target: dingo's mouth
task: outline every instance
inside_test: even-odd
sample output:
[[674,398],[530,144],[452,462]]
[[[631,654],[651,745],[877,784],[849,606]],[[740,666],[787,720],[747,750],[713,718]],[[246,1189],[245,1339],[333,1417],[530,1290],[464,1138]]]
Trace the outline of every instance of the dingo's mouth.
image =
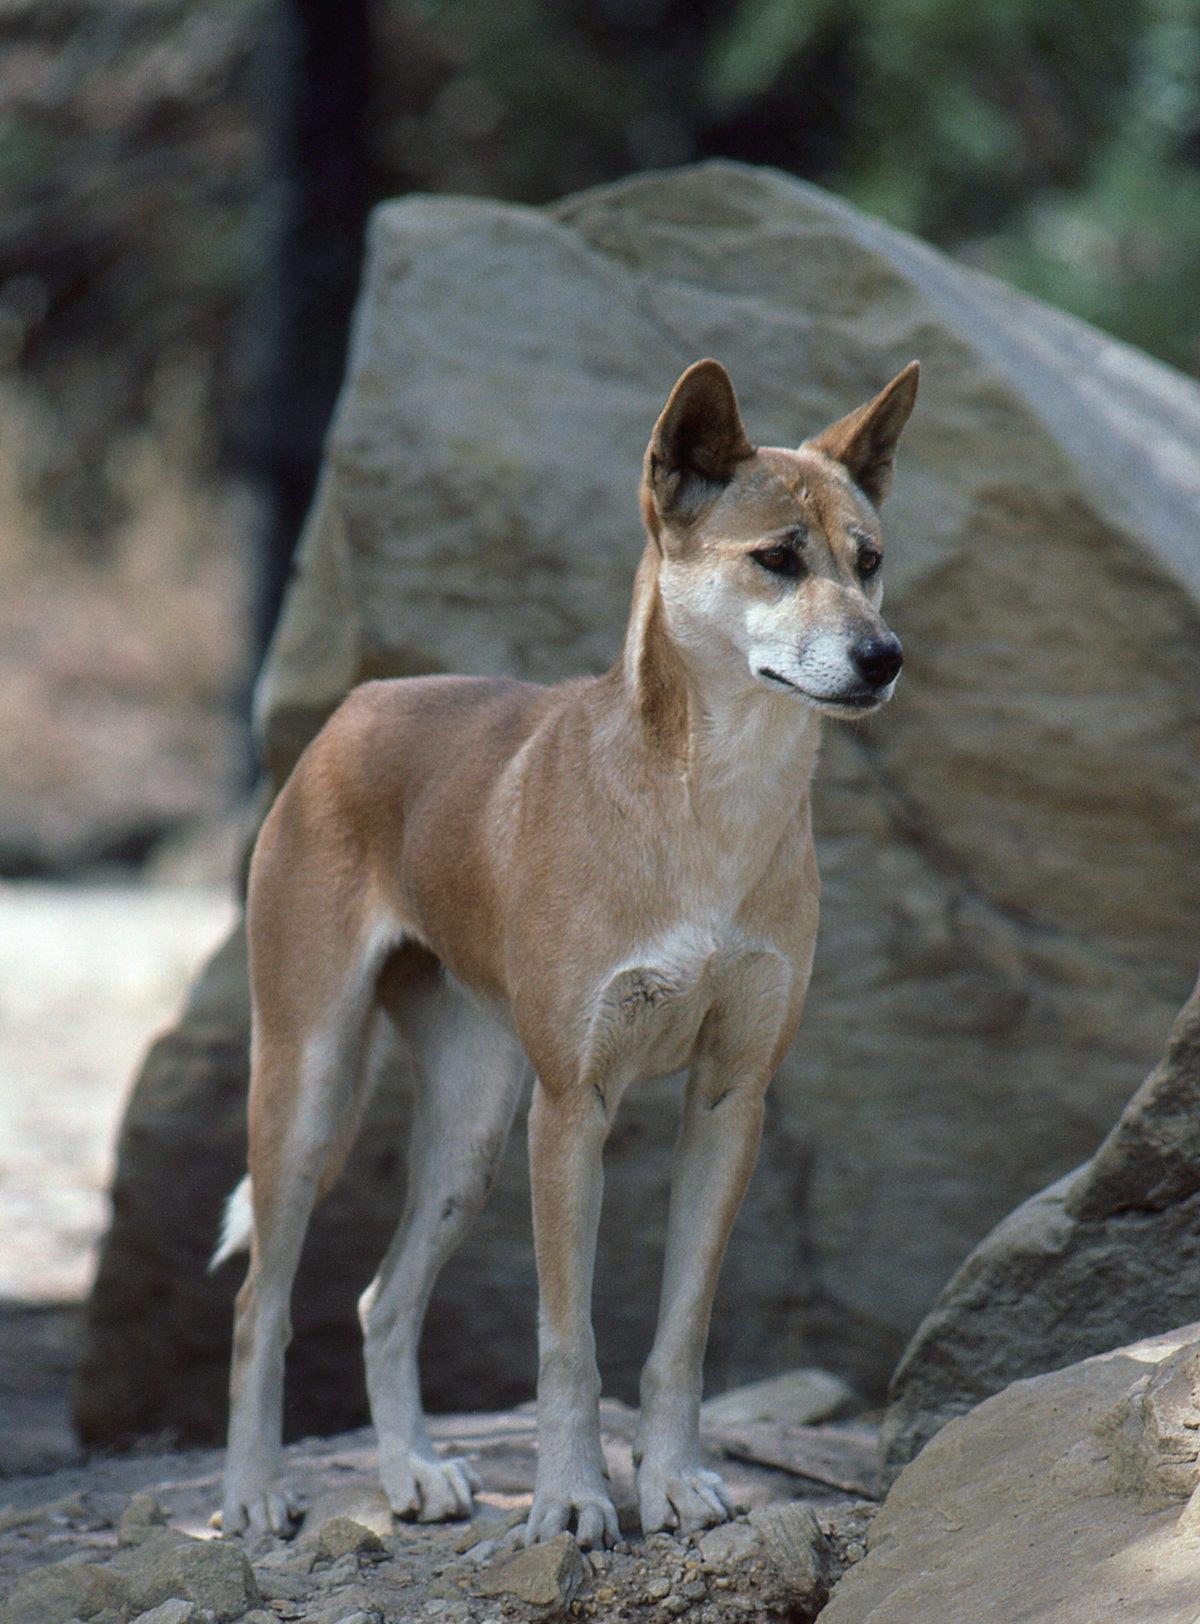
[[836,715],[840,713],[861,715],[879,708],[890,697],[890,693],[869,692],[839,696],[818,695],[782,676],[771,668],[759,667],[756,674],[769,683],[791,691],[821,710]]

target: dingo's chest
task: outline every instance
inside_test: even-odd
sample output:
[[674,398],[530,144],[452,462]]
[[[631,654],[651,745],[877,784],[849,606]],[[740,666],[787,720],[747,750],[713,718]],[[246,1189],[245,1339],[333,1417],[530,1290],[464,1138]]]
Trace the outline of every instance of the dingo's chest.
[[649,943],[605,976],[589,1001],[589,1017],[584,1049],[583,1073],[607,1089],[666,1075],[686,1065],[696,1048],[707,1017],[719,1017],[727,1032],[742,1028],[747,1044],[755,1036],[772,1043],[785,1018],[796,969],[782,952],[737,930],[685,927]]

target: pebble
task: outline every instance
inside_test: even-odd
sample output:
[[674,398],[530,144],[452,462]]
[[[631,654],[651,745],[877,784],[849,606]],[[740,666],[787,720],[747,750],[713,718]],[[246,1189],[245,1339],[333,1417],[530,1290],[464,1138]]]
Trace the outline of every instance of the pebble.
[[[213,1615],[203,1610],[194,1602],[173,1597],[149,1611],[141,1613],[132,1624],[203,1624]],[[242,1624],[253,1624],[253,1615],[247,1615]]]
[[338,1515],[324,1522],[317,1535],[316,1546],[317,1557],[334,1561],[349,1556],[378,1554],[384,1550],[382,1540],[374,1530],[348,1516]]
[[156,1529],[164,1527],[167,1522],[166,1514],[154,1493],[148,1490],[137,1493],[131,1497],[118,1525],[118,1546],[125,1547],[140,1544]]
[[129,1601],[128,1591],[120,1579],[106,1568],[92,1562],[53,1564],[31,1570],[18,1579],[6,1598],[5,1624],[45,1624],[48,1619],[88,1618],[105,1610],[125,1610]]
[[287,1602],[300,1601],[310,1593],[311,1581],[306,1581],[286,1571],[260,1563],[256,1571],[260,1591],[270,1604],[278,1601]]
[[172,1530],[152,1532],[142,1543],[119,1553],[107,1571],[125,1583],[132,1608],[147,1611],[174,1597],[190,1600],[211,1611],[220,1622],[240,1619],[247,1610],[262,1600],[250,1565],[243,1551],[229,1541],[195,1539]]
[[478,1587],[484,1595],[511,1595],[533,1606],[565,1608],[578,1591],[588,1570],[581,1557],[574,1536],[564,1532],[547,1541],[522,1550],[482,1574]]
[[811,1605],[823,1602],[828,1591],[829,1555],[828,1542],[809,1507],[798,1501],[760,1507],[750,1514],[750,1524],[762,1540],[773,1573],[793,1602]]

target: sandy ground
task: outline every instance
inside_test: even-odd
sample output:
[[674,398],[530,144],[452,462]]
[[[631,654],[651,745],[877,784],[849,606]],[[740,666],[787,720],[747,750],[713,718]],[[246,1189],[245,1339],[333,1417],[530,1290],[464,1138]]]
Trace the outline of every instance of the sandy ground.
[[82,888],[34,883],[0,884],[0,1237],[0,1299],[45,1303],[81,1298],[90,1286],[97,1243],[106,1222],[106,1191],[121,1110],[147,1043],[173,1018],[195,969],[228,927],[235,912],[228,893],[211,889]]
[[90,887],[0,883],[0,1475],[45,1469],[72,1459],[76,1449],[69,1422],[69,1392],[76,1355],[81,1303],[91,1283],[99,1240],[107,1222],[107,1190],[122,1109],[146,1045],[174,1016],[197,967],[226,931],[235,913],[228,888]]

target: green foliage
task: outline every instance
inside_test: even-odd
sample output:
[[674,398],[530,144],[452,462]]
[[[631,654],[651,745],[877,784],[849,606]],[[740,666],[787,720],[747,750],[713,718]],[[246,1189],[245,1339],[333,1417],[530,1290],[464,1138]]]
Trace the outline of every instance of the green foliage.
[[1200,370],[1200,332],[1194,315],[1200,300],[1200,0],[853,0],[741,0],[711,45],[701,76],[708,95],[722,107],[785,88],[797,96],[823,91],[805,84],[805,64],[816,40],[833,29],[844,37],[849,52],[847,136],[830,171],[818,177],[857,204],[987,267],[997,274],[1191,370]]
[[685,0],[387,0],[394,15],[418,26],[446,68],[427,117],[404,124],[410,173],[417,184],[480,191],[535,201],[634,169],[719,154],[778,164],[839,192],[858,205],[1187,368],[1200,370],[1200,38],[1199,0]]

